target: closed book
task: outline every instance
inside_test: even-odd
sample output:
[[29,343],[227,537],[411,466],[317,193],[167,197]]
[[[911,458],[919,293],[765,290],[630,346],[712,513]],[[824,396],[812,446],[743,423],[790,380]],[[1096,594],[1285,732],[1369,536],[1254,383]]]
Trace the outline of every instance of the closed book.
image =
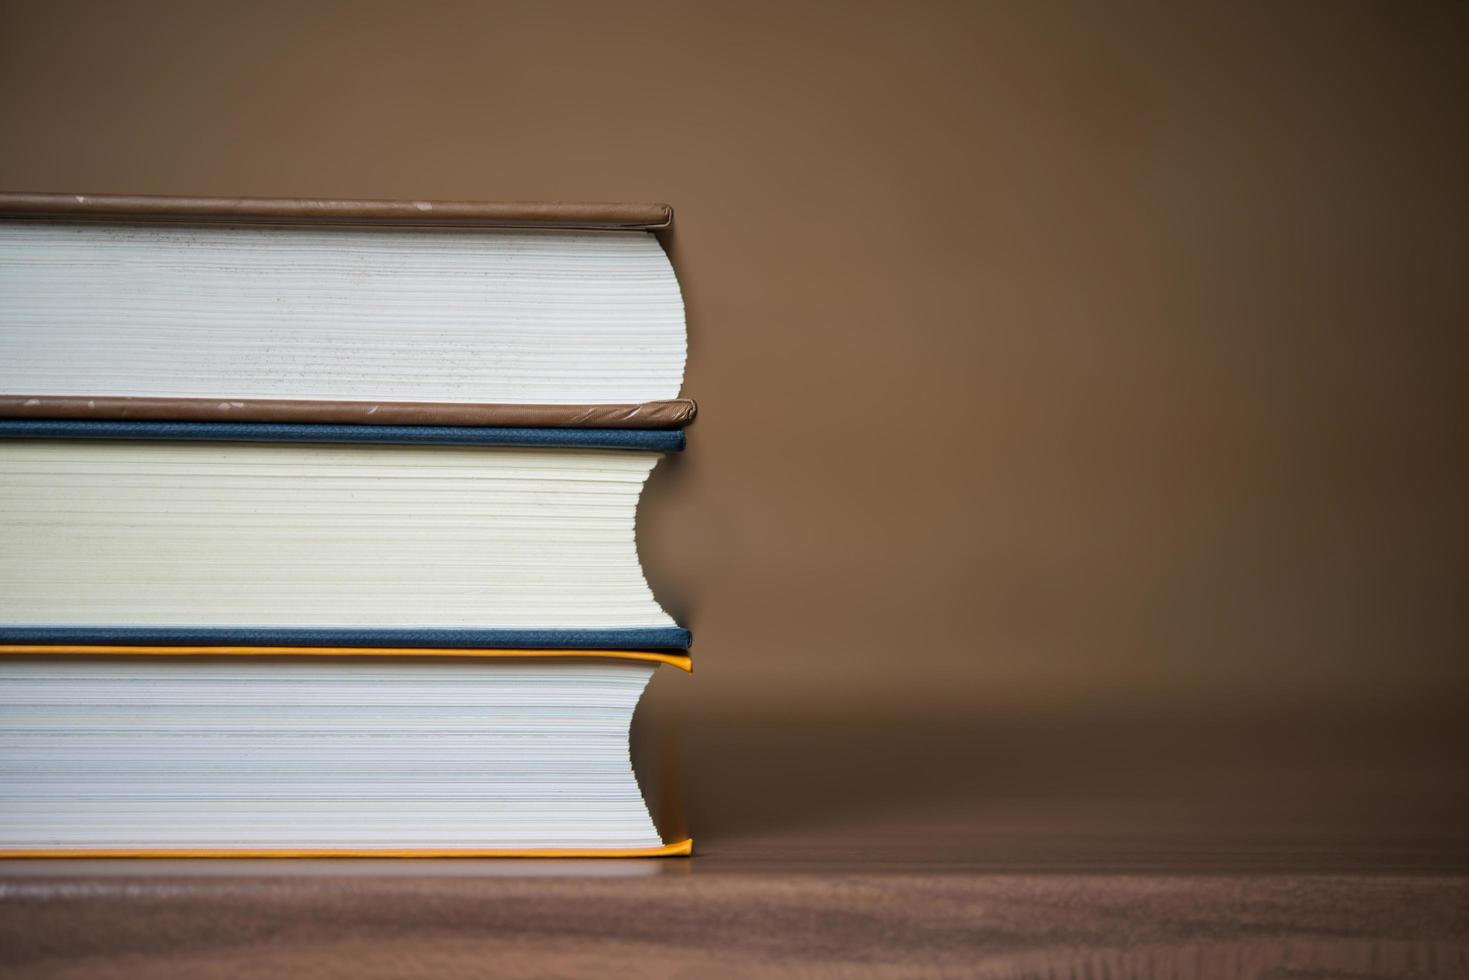
[[643,484],[663,453],[683,446],[678,431],[11,420],[0,420],[0,643],[676,649],[689,646],[689,635],[656,602],[643,575],[635,542],[636,507]]
[[645,807],[629,758],[628,731],[638,698],[660,662],[688,668],[686,656],[579,651],[330,650],[307,656],[286,649],[207,653],[169,648],[0,657],[0,857],[631,857],[687,854],[688,840],[664,844]]
[[667,205],[481,204],[464,202],[223,199],[0,193],[0,416],[40,418],[510,426],[679,427],[693,419],[694,403],[679,397],[686,351],[683,302],[673,270],[654,232],[672,221]]

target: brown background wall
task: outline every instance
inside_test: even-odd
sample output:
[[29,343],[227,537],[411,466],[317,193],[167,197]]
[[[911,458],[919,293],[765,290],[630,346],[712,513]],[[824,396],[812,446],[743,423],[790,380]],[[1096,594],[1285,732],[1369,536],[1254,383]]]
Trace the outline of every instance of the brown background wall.
[[302,196],[671,201],[679,211],[670,245],[688,298],[692,351],[686,391],[703,406],[687,458],[660,471],[642,516],[645,557],[658,594],[696,630],[697,676],[659,678],[656,710],[687,714],[691,731],[725,718],[731,735],[697,750],[707,762],[784,751],[765,724],[800,716],[898,733],[906,718],[1263,705],[1425,707],[1467,694],[1464,617],[1469,548],[1465,381],[1469,378],[1469,130],[1463,123],[1469,20],[1457,5],[665,4],[48,4],[5,4],[0,22],[0,186],[12,189]]

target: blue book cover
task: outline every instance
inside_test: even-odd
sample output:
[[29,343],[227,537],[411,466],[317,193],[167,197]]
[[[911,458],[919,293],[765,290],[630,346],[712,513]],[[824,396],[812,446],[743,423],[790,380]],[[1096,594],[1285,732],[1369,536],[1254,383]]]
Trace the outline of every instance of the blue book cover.
[[0,438],[283,442],[388,444],[622,450],[678,452],[686,446],[683,430],[452,426],[267,423],[60,420],[0,418]]
[[679,627],[578,629],[379,628],[168,627],[68,626],[12,626],[0,626],[0,645],[97,646],[225,646],[382,647],[576,650],[685,650],[693,642],[689,630]]

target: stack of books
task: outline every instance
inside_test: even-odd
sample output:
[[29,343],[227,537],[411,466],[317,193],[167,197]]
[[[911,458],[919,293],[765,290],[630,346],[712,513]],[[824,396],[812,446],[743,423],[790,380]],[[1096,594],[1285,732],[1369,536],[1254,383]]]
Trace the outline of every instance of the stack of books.
[[686,855],[691,842],[660,839],[629,763],[629,730],[636,703],[660,663],[688,670],[690,636],[654,600],[640,566],[633,533],[639,492],[661,454],[681,451],[695,404],[680,398],[687,334],[679,285],[654,231],[672,220],[668,207],[217,199],[0,194],[0,810],[0,856],[283,855]]

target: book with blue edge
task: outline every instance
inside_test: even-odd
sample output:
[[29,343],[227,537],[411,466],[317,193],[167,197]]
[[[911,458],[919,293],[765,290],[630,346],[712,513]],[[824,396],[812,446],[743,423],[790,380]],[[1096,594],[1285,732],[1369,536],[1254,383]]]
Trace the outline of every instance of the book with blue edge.
[[641,691],[660,662],[688,669],[689,635],[653,599],[633,538],[640,490],[662,454],[681,451],[694,405],[680,396],[686,344],[679,284],[653,231],[672,219],[666,206],[264,201],[0,193],[0,703],[0,855],[686,854],[687,841],[665,843],[652,823],[629,762],[628,729]]

